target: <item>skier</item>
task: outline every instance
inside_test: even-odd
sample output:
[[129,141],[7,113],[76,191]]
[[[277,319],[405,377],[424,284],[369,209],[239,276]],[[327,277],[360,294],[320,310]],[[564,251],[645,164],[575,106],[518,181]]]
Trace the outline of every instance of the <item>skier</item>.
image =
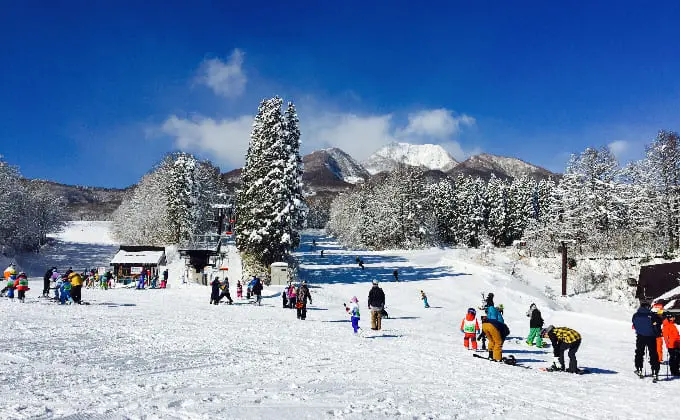
[[220,287],[220,283],[219,278],[215,278],[211,283],[212,290],[211,288],[210,304],[218,305],[219,303]]
[[343,304],[347,313],[351,316],[351,323],[355,334],[357,334],[360,328],[358,324],[360,319],[360,311],[357,297],[353,296],[350,301],[350,305]]
[[82,290],[83,280],[81,275],[76,272],[71,272],[68,277],[71,287],[70,296],[73,302],[80,304],[82,303]]
[[31,289],[28,286],[28,281],[26,273],[20,272],[15,281],[15,288],[19,294],[17,296],[19,301],[23,303],[25,300],[25,292]]
[[633,327],[636,333],[635,368],[638,376],[643,377],[642,369],[643,367],[643,358],[645,347],[649,354],[652,373],[654,380],[658,380],[658,375],[660,367],[657,351],[656,342],[656,338],[661,334],[661,321],[657,314],[653,313],[650,309],[650,305],[649,301],[641,300],[641,305],[632,318]]
[[233,301],[230,295],[229,290],[229,284],[228,277],[225,276],[224,280],[221,285],[220,288],[222,290],[220,295],[218,299],[218,303],[225,296],[228,300],[228,304],[231,305],[233,304]]
[[421,296],[421,300],[423,300],[425,309],[426,308],[430,308],[430,306],[428,302],[427,296],[425,294],[423,290],[420,290]]
[[577,366],[576,354],[582,341],[581,335],[575,330],[565,327],[555,327],[551,325],[541,330],[541,336],[549,338],[552,344],[554,357],[552,366],[547,370],[552,371],[560,370],[565,371],[564,351],[568,351],[569,361],[569,367],[566,371],[572,373],[578,373],[580,372]]
[[167,283],[169,274],[168,269],[165,269],[163,272],[163,277],[160,284],[160,288],[166,288]]
[[671,375],[676,376],[680,376],[680,335],[678,327],[675,321],[675,315],[671,313],[663,320],[662,327],[663,335],[669,355],[669,362],[668,360]]
[[288,301],[287,297],[288,289],[287,287],[284,287],[283,291],[281,292],[282,300],[282,308],[288,308]]
[[372,287],[369,293],[368,298],[368,307],[371,312],[371,330],[381,330],[381,325],[382,311],[385,305],[385,295],[383,291],[378,284],[378,280],[373,279],[372,283]]
[[62,275],[55,271],[52,276],[52,279],[55,284],[55,286],[54,299],[58,301],[60,300],[60,294],[63,282],[62,277]]
[[[476,312],[474,308],[468,308],[467,313],[463,320],[462,320],[460,329],[463,334],[464,332],[464,346],[469,350],[477,350],[478,347],[476,337],[480,330],[480,328],[476,318]],[[469,346],[471,341],[471,347]]]
[[308,287],[306,281],[303,280],[298,288],[296,292],[296,300],[297,318],[301,320],[306,320],[307,304],[307,300],[309,300],[309,303],[312,304],[312,300],[310,292]]
[[288,287],[287,294],[288,304],[290,309],[296,308],[297,295],[296,294],[296,289],[292,282],[290,282]]
[[[658,359],[660,364],[663,363],[663,347],[664,340],[662,336],[658,336],[656,339],[657,353]],[[661,320],[663,319],[662,315],[663,313],[664,305],[660,302],[656,302],[658,303],[653,303],[651,308],[652,312],[657,314]]]
[[400,281],[399,280],[398,276],[399,276],[398,270],[396,269],[395,269],[392,274],[393,274],[395,281],[396,282]]
[[239,279],[237,282],[237,297],[238,299],[242,299],[243,297],[243,286]]
[[45,297],[49,297],[50,284],[51,282],[53,273],[57,271],[57,267],[53,267],[49,269],[48,269],[45,274],[43,280],[44,278],[43,291],[42,296]]
[[257,305],[261,305],[261,296],[263,288],[263,285],[261,281],[258,277],[254,276],[253,275],[252,288],[252,292],[255,297],[255,302]]
[[4,290],[6,291],[6,296],[11,299],[14,299],[14,293],[16,280],[16,276],[15,274],[11,274],[7,279],[7,281],[6,286]]
[[[0,291],[0,295],[4,295],[6,292],[8,297],[9,297],[9,292],[10,288],[9,283],[10,276],[14,275],[15,277],[17,273],[13,262],[4,270],[4,279],[6,283],[6,287],[5,287]],[[14,282],[12,280],[12,287],[13,289],[13,284]]]
[[71,296],[71,292],[72,286],[68,277],[62,278],[62,282],[60,288],[60,302],[62,305],[67,303],[71,304],[74,302]]
[[138,279],[136,287],[137,290],[140,290],[145,288],[145,272],[143,269],[138,278]]
[[527,313],[527,317],[530,317],[530,331],[526,341],[529,346],[534,346],[534,337],[536,340],[536,345],[539,349],[543,347],[543,343],[542,338],[540,332],[544,324],[542,316],[535,303],[532,303]]

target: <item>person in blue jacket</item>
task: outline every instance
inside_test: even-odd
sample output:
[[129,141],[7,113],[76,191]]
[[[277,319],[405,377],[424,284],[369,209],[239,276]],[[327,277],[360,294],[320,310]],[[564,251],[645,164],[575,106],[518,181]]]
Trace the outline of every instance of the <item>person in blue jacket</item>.
[[145,283],[145,272],[143,269],[142,272],[139,277],[138,280],[136,289],[144,289]]
[[494,306],[489,306],[486,310],[487,314],[487,318],[490,320],[494,320],[499,321],[499,322],[505,324],[504,319],[502,315],[498,309]]
[[71,304],[73,303],[73,299],[71,297],[71,288],[72,286],[70,280],[67,278],[63,278],[62,281],[60,293],[60,303],[63,304],[67,304],[65,303]]
[[657,314],[651,311],[651,305],[649,301],[645,300],[641,300],[641,304],[639,308],[632,318],[633,327],[636,333],[635,368],[638,375],[642,376],[643,360],[644,353],[646,348],[648,352],[653,376],[658,379],[658,375],[660,367],[659,358],[658,358],[656,341],[657,337],[661,336],[661,327],[662,321]]

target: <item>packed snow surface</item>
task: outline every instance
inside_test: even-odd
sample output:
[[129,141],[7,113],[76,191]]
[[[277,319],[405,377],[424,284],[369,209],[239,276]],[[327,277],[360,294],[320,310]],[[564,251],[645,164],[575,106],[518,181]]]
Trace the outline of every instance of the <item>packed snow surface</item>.
[[[511,260],[475,251],[440,249],[413,251],[355,252],[342,249],[333,239],[318,232],[305,234],[300,251],[301,277],[310,283],[313,300],[306,321],[297,321],[294,310],[281,308],[280,287],[266,287],[260,308],[235,297],[235,277],[230,288],[235,305],[209,305],[209,287],[172,283],[167,290],[85,289],[82,298],[91,305],[60,306],[37,297],[41,284],[33,284],[25,304],[0,299],[0,365],[0,418],[163,418],[308,419],[481,418],[619,419],[668,418],[670,399],[677,396],[679,382],[642,380],[633,375],[634,336],[630,323],[630,310],[610,303],[581,297],[553,298],[549,292],[558,285],[556,278],[521,267],[510,275]],[[468,307],[480,306],[482,292],[495,294],[497,304],[503,303],[511,333],[504,347],[505,355],[513,354],[520,364],[533,368],[549,365],[553,356],[546,350],[525,345],[529,322],[525,314],[531,302],[536,302],[547,323],[574,328],[584,336],[578,355],[579,365],[594,372],[589,375],[550,373],[499,364],[476,358],[463,345],[460,323]],[[390,318],[383,321],[383,331],[371,331],[366,301],[372,279],[380,279]],[[360,302],[363,334],[355,337],[342,304],[356,294]],[[423,308],[419,290],[426,292],[431,308]],[[365,271],[355,264],[356,255],[365,261]],[[392,282],[392,271],[399,270],[399,283]],[[65,245],[63,258],[73,250]]]

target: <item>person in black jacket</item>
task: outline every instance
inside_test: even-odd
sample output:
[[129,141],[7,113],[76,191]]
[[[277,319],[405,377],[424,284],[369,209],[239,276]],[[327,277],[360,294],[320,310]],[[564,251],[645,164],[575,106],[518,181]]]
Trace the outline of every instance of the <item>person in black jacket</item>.
[[57,271],[57,267],[53,267],[49,269],[48,269],[44,276],[44,285],[42,297],[49,297],[50,284],[53,273]]
[[368,296],[368,306],[371,313],[371,330],[380,330],[381,326],[382,310],[384,309],[385,301],[385,296],[383,291],[378,285],[378,281],[374,279],[372,283],[373,285]]
[[252,287],[252,292],[254,296],[255,294],[255,302],[257,305],[261,305],[261,296],[263,288],[263,285],[261,281],[258,277],[254,276],[253,277],[254,283]]
[[527,317],[530,317],[530,331],[529,335],[526,340],[527,344],[531,346],[534,345],[534,337],[536,340],[536,347],[542,348],[544,344],[541,336],[540,332],[543,327],[544,323],[541,313],[537,308],[536,303],[532,303],[527,313]]
[[656,340],[661,334],[661,327],[662,321],[656,313],[652,312],[650,302],[641,299],[641,306],[633,316],[632,321],[636,334],[635,367],[636,373],[642,377],[643,359],[644,352],[646,347],[649,354],[652,371],[653,375],[657,380],[660,366],[657,350]]
[[219,278],[215,278],[211,283],[211,291],[210,304],[218,305],[219,303],[220,287],[220,283]]
[[312,304],[312,300],[310,292],[308,287],[306,281],[302,281],[296,292],[296,300],[297,318],[301,320],[306,320],[306,310],[307,300],[309,300],[309,303]]

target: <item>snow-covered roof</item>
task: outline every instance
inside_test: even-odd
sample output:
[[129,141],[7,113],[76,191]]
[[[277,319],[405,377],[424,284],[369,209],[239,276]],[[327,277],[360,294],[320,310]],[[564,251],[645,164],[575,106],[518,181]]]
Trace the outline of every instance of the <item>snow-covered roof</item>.
[[146,265],[159,265],[164,256],[164,251],[139,251],[133,252],[131,251],[119,250],[111,261],[111,264],[123,264]]

